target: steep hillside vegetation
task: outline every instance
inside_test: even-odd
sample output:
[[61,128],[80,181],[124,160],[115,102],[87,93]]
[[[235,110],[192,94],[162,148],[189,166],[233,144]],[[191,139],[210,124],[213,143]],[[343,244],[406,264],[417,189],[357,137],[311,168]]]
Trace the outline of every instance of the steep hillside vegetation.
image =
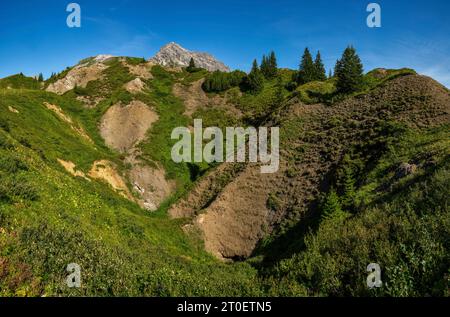
[[[0,169],[0,294],[4,296],[79,295],[133,295],[137,296],[198,295],[221,295],[260,294],[256,282],[256,271],[247,264],[227,265],[219,263],[206,253],[195,235],[186,235],[181,228],[184,222],[170,220],[162,212],[150,213],[118,194],[106,182],[96,181],[88,172],[95,161],[106,159],[116,164],[119,173],[127,169],[122,165],[121,156],[103,145],[90,142],[75,130],[72,125],[88,130],[78,119],[83,118],[82,105],[68,96],[62,97],[45,91],[1,90]],[[77,262],[83,270],[83,285],[81,289],[68,289],[65,283],[67,263]],[[46,108],[45,103],[57,105],[66,118],[71,118],[71,125],[53,110]],[[61,164],[61,160],[73,163],[72,169],[80,173],[73,177]]]
[[[293,70],[279,70],[276,78],[263,78],[258,93],[236,83],[212,91],[203,84],[209,80],[228,77],[197,69],[193,71],[165,68],[139,58],[102,56],[87,59],[40,84],[21,77],[0,80],[0,295],[101,295],[173,296],[196,295],[238,296],[289,295],[375,295],[408,296],[447,295],[450,287],[449,158],[450,93],[433,80],[408,70],[375,70],[364,75],[364,85],[358,92],[343,94],[336,90],[336,77],[292,86]],[[260,174],[259,164],[175,163],[171,158],[171,131],[178,126],[192,127],[194,118],[203,118],[203,126],[280,126],[281,168],[276,174]],[[383,268],[383,287],[374,291],[365,288],[366,266],[374,261]],[[70,289],[65,285],[66,266],[74,261],[82,267],[82,288]]]

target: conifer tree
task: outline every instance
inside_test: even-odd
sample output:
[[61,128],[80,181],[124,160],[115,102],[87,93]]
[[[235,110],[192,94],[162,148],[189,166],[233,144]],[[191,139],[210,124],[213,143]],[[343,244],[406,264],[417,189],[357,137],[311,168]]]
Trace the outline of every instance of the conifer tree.
[[277,76],[277,80],[275,88],[274,101],[272,106],[272,110],[275,110],[281,106],[284,100],[284,88],[283,81],[281,76]]
[[257,93],[261,91],[263,87],[264,83],[264,77],[261,72],[260,67],[259,69],[258,64],[256,58],[253,62],[252,68],[249,74],[246,79],[246,83],[248,87],[249,90],[255,93]]
[[44,81],[43,74],[41,73],[39,73],[38,80],[39,82],[43,82]]
[[269,70],[268,57],[267,59],[266,55],[263,55],[260,67],[261,72],[264,76],[265,78],[269,78]]
[[316,75],[315,66],[312,57],[308,48],[305,48],[305,50],[301,60],[299,72],[298,76],[299,84],[304,84],[315,80],[315,73]]
[[186,69],[186,71],[191,72],[195,72],[197,70],[195,62],[193,58],[191,58],[189,64],[189,65]]
[[266,79],[272,79],[276,77],[278,70],[276,58],[275,53],[272,51],[269,56],[263,55],[261,64],[260,69],[262,73]]
[[323,63],[321,57],[320,51],[319,50],[316,56],[314,64],[315,72],[315,80],[321,81],[325,81],[327,79],[326,74],[325,68]]
[[329,219],[342,216],[344,214],[339,197],[336,192],[334,188],[331,188],[330,192],[328,194],[325,199],[324,203],[322,207],[322,219]]
[[272,51],[268,60],[269,68],[269,78],[273,78],[277,76],[278,70],[278,68],[276,56],[274,51]]
[[350,166],[346,166],[344,170],[344,183],[343,181],[344,192],[343,203],[346,208],[352,208],[354,202],[355,194],[355,179],[353,170]]
[[350,93],[358,91],[362,87],[363,79],[363,66],[359,57],[356,53],[356,51],[351,45],[345,49],[341,59],[337,61],[335,68],[335,75],[337,78],[337,90],[341,93]]

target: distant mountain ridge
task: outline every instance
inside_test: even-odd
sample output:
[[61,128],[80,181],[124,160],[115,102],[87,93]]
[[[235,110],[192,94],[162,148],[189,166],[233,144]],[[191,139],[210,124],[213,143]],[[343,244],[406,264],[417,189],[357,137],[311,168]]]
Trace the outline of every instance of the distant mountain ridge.
[[200,67],[208,70],[209,71],[214,71],[218,70],[220,71],[229,72],[230,68],[210,54],[202,52],[196,52],[190,51],[182,47],[178,44],[174,42],[171,42],[162,47],[158,53],[154,57],[149,60],[163,66],[173,66],[184,67],[188,66],[191,58],[193,58],[197,67]]

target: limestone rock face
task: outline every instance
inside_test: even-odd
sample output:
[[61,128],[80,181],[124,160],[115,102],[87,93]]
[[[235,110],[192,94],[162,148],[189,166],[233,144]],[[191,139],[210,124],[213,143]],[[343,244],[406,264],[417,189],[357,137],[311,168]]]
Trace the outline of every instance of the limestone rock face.
[[209,71],[215,71],[217,70],[227,72],[231,71],[225,64],[221,62],[216,59],[211,55],[207,53],[195,52],[190,51],[182,47],[178,43],[171,42],[161,48],[159,52],[152,58],[149,60],[163,66],[172,67],[187,67],[189,64],[191,58],[193,58],[197,67],[200,67],[208,70]]

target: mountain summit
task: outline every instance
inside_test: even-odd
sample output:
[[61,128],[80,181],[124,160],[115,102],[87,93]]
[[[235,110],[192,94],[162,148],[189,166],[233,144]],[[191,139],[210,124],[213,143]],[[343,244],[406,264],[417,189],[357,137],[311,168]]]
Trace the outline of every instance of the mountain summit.
[[193,58],[197,67],[205,68],[209,71],[215,71],[217,70],[227,72],[231,70],[224,64],[211,55],[207,53],[199,52],[193,52],[181,47],[178,43],[172,42],[162,47],[158,53],[152,58],[149,60],[154,62],[163,66],[176,66],[187,67],[191,58]]

